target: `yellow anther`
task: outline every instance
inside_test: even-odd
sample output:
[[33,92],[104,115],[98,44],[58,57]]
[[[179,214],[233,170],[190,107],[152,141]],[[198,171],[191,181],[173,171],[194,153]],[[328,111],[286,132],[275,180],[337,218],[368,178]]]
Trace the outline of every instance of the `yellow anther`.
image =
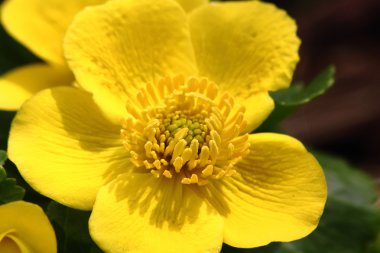
[[192,174],[190,180],[191,183],[197,183],[198,181],[198,176],[196,174]]
[[181,181],[182,184],[191,184],[191,182],[189,178],[183,178]]
[[156,152],[155,151],[151,151],[151,156],[154,160],[158,160],[158,157]]
[[178,141],[178,142],[175,146],[174,150],[172,154],[172,161],[182,154],[187,144],[187,142],[186,141],[182,139],[183,140]]
[[163,164],[164,166],[168,166],[169,164],[165,159],[161,159],[160,161],[162,165]]
[[167,178],[172,178],[172,175],[170,171],[166,170],[163,172],[163,175]]
[[147,141],[144,146],[146,156],[149,158],[151,157],[152,148],[153,146],[152,142],[148,141]]
[[182,157],[178,157],[174,160],[173,165],[174,167],[176,172],[178,173],[180,172],[183,165],[183,161]]
[[199,160],[200,158],[200,164],[204,164],[208,161],[209,155],[210,151],[209,153],[209,148],[207,146],[203,146],[201,150],[200,156]]
[[218,155],[219,155],[219,149],[215,141],[214,140],[210,140],[209,143],[210,151],[210,155],[213,163],[215,163],[216,160]]
[[198,154],[199,145],[199,141],[195,139],[193,139],[190,145],[190,149],[192,150],[192,155],[193,153],[192,159],[195,159],[196,154]]
[[213,130],[210,131],[211,138],[215,141],[217,146],[220,146],[221,144],[221,138],[217,131]]
[[191,149],[190,148],[186,148],[182,154],[183,163],[185,163],[191,159],[193,155],[193,153]]
[[213,165],[209,165],[203,170],[202,171],[202,176],[206,178],[207,177],[211,175],[212,175],[213,171]]
[[155,160],[153,163],[153,165],[154,165],[156,169],[160,170],[161,168],[161,164],[159,160]]
[[192,170],[199,164],[199,160],[191,160],[187,163],[187,167],[190,172]]
[[151,170],[150,173],[154,175],[152,176],[156,176],[154,177],[159,178],[161,174],[156,170]]
[[171,154],[174,149],[175,146],[178,141],[176,140],[171,140],[169,144],[165,150],[164,155],[164,157],[166,157],[170,154]]
[[185,184],[205,185],[210,180],[232,175],[236,173],[235,166],[249,151],[248,135],[239,136],[247,124],[244,118],[244,107],[236,109],[233,97],[227,93],[222,96],[218,95],[218,88],[216,84],[210,82],[205,78],[197,78],[185,79],[182,75],[174,78],[163,78],[157,83],[151,83],[137,93],[137,100],[127,106],[128,114],[127,118],[123,120],[121,134],[125,148],[130,151],[132,161],[135,166],[145,168],[156,177],[175,178]]
[[146,169],[150,169],[154,168],[153,164],[149,163],[147,160],[144,160],[143,162],[146,168]]
[[183,128],[179,130],[175,135],[175,139],[179,140],[186,136],[188,131],[190,130],[187,128]]

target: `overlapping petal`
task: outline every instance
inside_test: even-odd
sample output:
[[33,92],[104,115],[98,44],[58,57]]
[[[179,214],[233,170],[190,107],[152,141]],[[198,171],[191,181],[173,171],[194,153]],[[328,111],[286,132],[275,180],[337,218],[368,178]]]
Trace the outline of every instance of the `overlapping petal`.
[[107,0],[48,0],[7,0],[2,7],[1,17],[2,23],[10,34],[25,46],[37,55],[49,63],[65,65],[62,50],[62,41],[67,28],[75,15],[86,6],[98,4],[105,2]]
[[0,78],[0,87],[1,91],[0,98],[0,110],[18,110],[23,102],[42,89],[58,86],[71,85],[73,81],[73,77],[71,73],[67,68],[61,67],[54,67],[42,63],[38,64],[33,64],[18,68],[9,72]]
[[116,180],[100,190],[90,219],[90,233],[99,246],[107,252],[119,253],[130,252],[142,253],[149,252],[166,252],[171,253],[182,252],[186,253],[201,252],[215,253],[220,251],[223,239],[223,218],[218,214],[201,198],[195,194],[191,188],[176,181],[164,178],[158,179],[154,177],[149,173],[133,173],[122,175]]
[[[198,67],[200,75],[207,77],[219,84],[220,88],[229,92],[237,97],[247,108],[249,112],[246,116],[249,123],[246,131],[250,131],[257,127],[269,114],[273,108],[273,102],[266,91],[281,89],[289,86],[298,58],[298,50],[300,42],[296,35],[296,26],[293,20],[283,11],[270,4],[257,1],[243,1],[241,2],[215,3],[200,7],[190,14],[190,29]],[[260,103],[254,102],[261,98]],[[257,115],[256,111],[261,111]]]
[[208,0],[176,0],[183,8],[185,11],[190,12],[199,7],[208,3],[210,1]]
[[54,231],[48,219],[41,208],[37,205],[21,201],[17,201],[6,204],[0,206],[0,215],[1,219],[0,228],[0,252],[11,252],[32,253],[36,252],[41,253],[53,253],[57,251],[56,239]]
[[249,97],[253,92],[282,89],[289,86],[295,66],[298,61],[298,50],[300,42],[296,35],[296,24],[285,12],[268,3],[257,1],[243,1],[239,2],[213,3],[199,8],[190,14],[190,29],[197,62],[200,74],[208,77],[216,82],[224,89],[238,96]]
[[247,121],[247,125],[243,132],[246,133],[250,133],[260,125],[268,116],[272,111],[274,107],[274,102],[270,96],[268,92],[264,91],[263,92],[259,92],[251,94],[248,98],[243,98],[239,96],[236,97],[236,101],[240,104],[244,106],[246,109],[244,116]]
[[117,174],[126,170],[129,163],[128,154],[123,146],[120,134],[120,127],[107,121],[94,103],[90,94],[79,89],[71,87],[60,87],[42,91],[24,104],[17,114],[12,124],[9,143],[9,156],[16,165],[22,175],[32,187],[41,193],[66,205],[80,209],[91,209],[98,191],[101,186],[114,178]]
[[149,82],[157,82],[160,77],[180,74],[189,75],[196,74],[195,60],[189,33],[186,14],[179,4],[174,1],[124,0],[115,0],[101,6],[88,8],[77,16],[67,34],[64,46],[69,65],[73,71],[81,87],[93,93],[96,101],[110,114],[120,117],[125,115],[125,102],[127,96],[135,97],[134,88],[138,88]]
[[318,224],[320,216],[323,210],[327,195],[326,184],[322,169],[316,160],[303,146],[300,142],[286,135],[264,133],[250,135],[251,146],[249,155],[236,166],[237,175],[222,181],[222,194],[229,205],[230,211],[225,220],[225,229],[224,242],[235,247],[254,247],[261,246],[273,241],[290,241],[304,237],[314,230]]

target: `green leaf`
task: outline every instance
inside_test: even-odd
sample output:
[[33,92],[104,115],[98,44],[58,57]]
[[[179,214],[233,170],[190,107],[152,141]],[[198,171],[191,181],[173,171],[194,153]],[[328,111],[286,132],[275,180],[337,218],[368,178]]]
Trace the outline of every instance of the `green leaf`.
[[372,178],[357,168],[351,165],[344,160],[336,157],[319,152],[313,151],[313,154],[319,162],[324,170],[328,185],[329,199],[334,199],[361,207],[366,205],[372,207],[377,197],[376,184]]
[[90,212],[73,209],[62,205],[56,202],[52,201],[47,208],[47,214],[50,220],[51,220],[56,232],[58,244],[58,253],[100,253],[102,252],[95,244],[92,240],[89,234],[88,227],[88,221],[90,216]]
[[[0,165],[0,205],[6,203],[23,199],[25,194],[25,190],[21,187],[16,184],[16,180],[12,178],[7,178],[6,172],[4,168]],[[4,153],[2,152],[0,153],[2,157],[3,158]]]
[[380,227],[379,227],[377,236],[376,240],[371,243],[368,248],[366,252],[367,253],[379,253],[380,251]]
[[298,107],[312,100],[325,93],[334,83],[335,69],[333,66],[329,66],[323,71],[306,86],[299,84],[295,84],[287,89],[280,90],[275,92],[271,92],[270,94],[273,99],[275,103],[275,108],[271,114],[255,132],[282,132],[279,128],[279,124],[286,118],[292,114]]
[[280,90],[275,92],[271,92],[271,95],[275,102],[283,106],[296,106],[304,104],[321,95],[325,93],[334,83],[335,69],[333,66],[329,66],[323,71],[314,79],[312,80],[310,84],[306,86],[299,84],[293,85],[287,89]]
[[7,155],[6,151],[0,150],[0,166],[3,166],[5,162],[7,159]]

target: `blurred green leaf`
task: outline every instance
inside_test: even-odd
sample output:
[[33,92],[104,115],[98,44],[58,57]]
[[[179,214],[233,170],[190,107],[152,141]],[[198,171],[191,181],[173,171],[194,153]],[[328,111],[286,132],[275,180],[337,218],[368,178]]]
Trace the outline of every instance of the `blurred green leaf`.
[[8,178],[5,170],[2,166],[6,160],[7,156],[5,151],[0,150],[0,205],[3,204],[14,201],[23,199],[23,198],[25,194],[25,190],[21,187],[17,185],[16,180],[12,178]]
[[366,252],[367,253],[379,253],[380,251],[380,226],[379,228],[376,240],[370,244]]
[[296,106],[304,104],[321,95],[325,93],[334,83],[335,69],[333,66],[328,66],[325,70],[321,72],[318,76],[311,81],[309,85],[305,86],[306,85],[297,84],[293,85],[287,89],[283,89],[275,92],[271,92],[271,95],[275,102],[283,106]]
[[335,74],[335,70],[334,66],[329,66],[324,70],[307,85],[295,84],[286,89],[281,90],[274,92],[269,93],[273,99],[275,103],[275,107],[273,111],[270,115],[256,131],[257,132],[277,132],[281,131],[278,129],[279,125],[283,120],[289,116],[300,106],[318,97],[323,94],[333,85],[334,81]]
[[47,208],[47,214],[50,220],[51,220],[56,232],[58,244],[58,253],[100,253],[102,252],[95,244],[92,240],[89,234],[88,227],[88,221],[90,216],[90,212],[83,211],[70,208],[62,205],[56,202],[52,201]]
[[327,179],[329,195],[329,199],[334,199],[361,207],[368,206],[373,206],[373,205],[377,198],[376,185],[372,178],[357,168],[351,165],[346,161],[342,159],[319,152],[312,152],[324,169],[325,175]]
[[0,166],[3,166],[5,162],[7,159],[7,155],[6,151],[0,150]]

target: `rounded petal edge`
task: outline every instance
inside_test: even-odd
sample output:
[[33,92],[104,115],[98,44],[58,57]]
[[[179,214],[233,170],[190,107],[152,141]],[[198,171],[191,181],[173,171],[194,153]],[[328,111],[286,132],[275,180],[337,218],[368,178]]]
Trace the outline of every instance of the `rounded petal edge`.
[[282,134],[262,133],[250,135],[249,139],[251,144],[250,153],[236,166],[237,174],[223,182],[223,193],[231,210],[230,214],[226,217],[224,242],[232,246],[246,248],[262,246],[275,241],[281,241],[285,242],[300,239],[311,233],[317,226],[324,209],[327,196],[327,185],[322,169],[317,160],[304,147],[298,140]]
[[4,237],[8,237],[21,248],[28,248],[31,252],[46,253],[53,253],[57,252],[57,244],[54,230],[47,217],[43,211],[42,208],[34,204],[22,201],[17,201],[15,202],[11,202],[0,206],[0,216],[2,221],[0,225],[0,234],[8,231],[8,235],[3,233]]

